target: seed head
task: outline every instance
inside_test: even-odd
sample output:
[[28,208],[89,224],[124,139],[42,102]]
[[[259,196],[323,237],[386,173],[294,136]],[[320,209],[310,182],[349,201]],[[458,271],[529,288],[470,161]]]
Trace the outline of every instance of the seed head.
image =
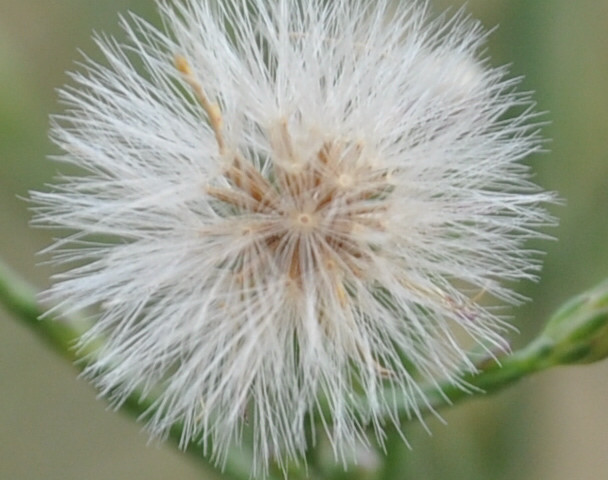
[[425,6],[410,1],[320,0],[223,0],[159,3],[166,30],[160,31],[134,16],[122,23],[128,39],[125,43],[98,37],[105,65],[88,60],[61,94],[67,112],[53,118],[52,137],[65,153],[60,159],[83,170],[81,175],[66,177],[49,193],[34,193],[38,222],[74,232],[51,247],[56,262],[65,268],[46,295],[63,311],[97,309],[96,320],[81,344],[102,343],[85,374],[118,405],[137,389],[156,398],[148,419],[150,432],[163,437],[175,423],[183,424],[183,444],[200,439],[220,463],[232,443],[239,442],[247,420],[253,430],[257,469],[265,473],[269,459],[295,459],[307,448],[307,416],[319,415],[338,458],[358,445],[370,423],[380,432],[386,418],[394,418],[395,398],[401,397],[416,416],[421,382],[459,381],[457,372],[474,368],[466,348],[476,342],[489,350],[505,347],[503,320],[490,307],[498,301],[518,302],[507,282],[532,278],[539,265],[522,245],[550,220],[541,205],[552,198],[528,181],[528,169],[519,162],[540,147],[530,98],[513,90],[517,82],[505,78],[505,69],[492,68],[476,54],[485,35],[479,24],[462,15],[430,21]]

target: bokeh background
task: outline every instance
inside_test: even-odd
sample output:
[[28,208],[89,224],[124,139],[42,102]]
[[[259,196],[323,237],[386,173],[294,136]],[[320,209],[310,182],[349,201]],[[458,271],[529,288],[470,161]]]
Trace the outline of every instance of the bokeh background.
[[[542,245],[547,251],[541,282],[521,288],[533,301],[513,313],[521,333],[513,338],[514,345],[522,344],[539,330],[548,314],[565,299],[608,276],[608,0],[469,0],[466,8],[489,28],[499,25],[487,46],[494,65],[510,63],[513,75],[524,75],[523,88],[535,91],[540,110],[548,111],[546,132],[551,152],[532,160],[539,184],[559,192],[567,204],[553,209],[562,221],[551,233],[559,240]],[[414,423],[406,432],[414,449],[401,452],[403,477],[424,480],[545,480],[596,480],[608,476],[608,361],[591,366],[562,368],[530,378],[495,396],[471,401],[443,413],[448,425],[430,419],[431,437]],[[147,446],[147,438],[131,419],[110,411],[89,386],[76,378],[75,369],[57,356],[0,308],[0,478],[23,480],[142,480],[215,478],[169,447]],[[56,152],[47,139],[48,114],[59,111],[55,89],[67,81],[66,70],[73,69],[78,49],[93,53],[92,30],[121,35],[117,26],[118,13],[132,11],[157,22],[153,0],[0,0],[0,256],[40,288],[48,284],[49,271],[35,253],[50,242],[49,234],[28,228],[27,192],[50,181],[56,169],[45,157]],[[430,0],[435,10],[460,7],[462,0]]]

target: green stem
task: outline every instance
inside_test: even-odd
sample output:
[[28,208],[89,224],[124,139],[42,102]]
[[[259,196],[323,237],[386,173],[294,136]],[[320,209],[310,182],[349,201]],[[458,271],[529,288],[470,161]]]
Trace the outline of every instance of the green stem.
[[[478,373],[465,373],[460,379],[473,388],[473,393],[453,383],[445,382],[423,388],[423,393],[418,403],[421,413],[425,414],[472,397],[471,393],[476,394],[483,393],[488,394],[498,391],[531,374],[559,365],[578,365],[600,361],[608,357],[608,279],[594,287],[568,300],[553,314],[538,337],[525,347],[506,356],[496,359],[491,358],[478,365]],[[404,404],[398,413],[405,414],[407,410]]]
[[[552,317],[542,334],[525,347],[499,359],[491,358],[477,365],[478,373],[463,373],[458,383],[446,381],[430,384],[423,388],[417,402],[418,411],[422,415],[434,412],[441,408],[453,405],[481,394],[488,394],[498,391],[527,376],[553,366],[564,364],[588,363],[608,357],[608,280],[592,289],[570,300]],[[82,322],[46,318],[39,320],[45,310],[37,301],[35,290],[0,260],[0,302],[11,313],[34,331],[39,337],[80,368],[86,367],[86,351],[75,350],[74,346],[85,329]],[[222,473],[229,478],[243,480],[251,478],[251,468],[253,457],[250,445],[230,452]],[[122,410],[138,417],[153,408],[155,398],[144,398],[135,391],[122,406]],[[205,455],[200,446],[192,445],[185,450],[210,467],[214,468],[205,459]],[[178,446],[182,433],[182,426],[176,425],[170,432],[170,439]],[[400,418],[407,419],[410,412],[405,402],[397,408]],[[272,467],[267,478],[273,480],[282,477],[276,468]],[[290,472],[291,478],[303,478],[305,472],[298,468]],[[386,474],[391,473],[391,466],[387,463]],[[322,473],[311,470],[312,477]],[[313,455],[313,467],[319,467]]]
[[[459,378],[465,382],[465,386],[445,381],[423,387],[417,403],[420,415],[426,415],[484,394],[490,394],[498,391],[529,375],[549,367],[550,363],[545,360],[550,350],[549,345],[544,340],[536,339],[526,347],[500,359],[489,359],[476,366],[480,371],[476,374],[465,374]],[[377,476],[377,480],[391,480],[402,478],[407,467],[408,449],[403,440],[398,429],[390,428],[386,430],[387,438],[385,442],[386,458]],[[407,408],[405,404],[398,407],[398,413],[402,424],[406,423],[410,417]]]
[[[77,350],[73,347],[85,329],[81,326],[77,326],[80,322],[48,318],[40,319],[46,311],[37,300],[35,290],[0,259],[0,302],[8,311],[30,328],[36,335],[80,369],[86,367],[84,360],[86,353]],[[222,469],[218,469],[205,460],[201,446],[192,443],[185,450],[205,465],[228,478],[239,480],[249,480],[251,476],[252,453],[244,445],[242,449],[236,449],[228,455],[226,464]],[[153,404],[154,398],[142,398],[139,392],[134,392],[121,407],[121,411],[128,413],[133,416],[138,417],[151,408]],[[179,445],[182,429],[178,424],[171,431],[169,437],[175,445]],[[270,480],[278,480],[279,477],[271,473],[266,477]]]
[[478,373],[465,373],[458,379],[464,383],[464,389],[462,383],[456,384],[452,382],[445,381],[423,387],[421,397],[427,400],[418,402],[420,413],[424,415],[438,410],[444,407],[451,406],[478,395],[490,394],[500,390],[527,376],[554,365],[546,360],[553,348],[541,338],[537,338],[524,348],[498,359],[489,359],[480,365]]
[[0,303],[4,305],[7,311],[12,314],[30,328],[47,344],[64,357],[73,362],[80,359],[73,347],[84,330],[66,321],[39,320],[45,311],[36,298],[35,290],[0,259]]

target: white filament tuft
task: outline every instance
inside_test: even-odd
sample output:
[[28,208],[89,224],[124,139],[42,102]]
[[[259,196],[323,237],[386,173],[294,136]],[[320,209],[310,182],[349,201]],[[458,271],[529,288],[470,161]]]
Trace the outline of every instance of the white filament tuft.
[[125,44],[98,37],[106,65],[88,60],[60,95],[68,109],[53,118],[52,137],[66,154],[59,159],[84,171],[82,175],[65,177],[50,193],[32,193],[37,206],[36,223],[73,231],[49,249],[64,269],[46,295],[65,312],[98,308],[98,318],[81,343],[104,342],[85,374],[117,404],[138,389],[158,395],[148,422],[151,433],[163,437],[175,423],[183,424],[183,444],[200,439],[220,464],[232,444],[239,442],[246,416],[253,430],[257,472],[265,473],[272,457],[281,464],[304,453],[307,415],[326,405],[323,422],[338,458],[356,448],[370,422],[381,432],[383,418],[393,416],[396,396],[404,397],[415,417],[420,383],[446,378],[458,382],[458,371],[475,368],[467,354],[467,338],[487,349],[504,348],[506,323],[477,297],[515,303],[521,299],[507,287],[510,281],[533,278],[539,264],[524,243],[551,221],[542,205],[553,198],[530,182],[528,168],[519,161],[541,147],[537,121],[529,95],[517,93],[504,68],[491,68],[477,56],[485,35],[479,24],[462,15],[430,21],[425,7],[411,1],[319,0],[228,0],[221,2],[189,0],[159,4],[166,29],[162,32],[135,16],[122,22],[128,39]]

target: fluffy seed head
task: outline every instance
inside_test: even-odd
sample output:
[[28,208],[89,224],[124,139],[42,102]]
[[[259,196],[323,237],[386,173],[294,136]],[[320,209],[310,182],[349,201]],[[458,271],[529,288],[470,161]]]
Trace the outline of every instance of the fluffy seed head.
[[458,382],[457,370],[475,368],[465,350],[474,342],[488,349],[505,348],[504,323],[489,306],[494,299],[515,303],[519,298],[504,283],[532,277],[537,265],[523,245],[548,218],[541,205],[552,198],[527,180],[528,170],[519,161],[539,147],[529,96],[514,92],[515,83],[476,55],[485,34],[477,23],[461,15],[429,21],[425,6],[408,1],[322,0],[228,0],[221,2],[189,0],[159,4],[166,30],[160,31],[135,16],[123,21],[127,42],[98,37],[105,64],[86,60],[72,87],[61,90],[66,112],[53,118],[52,137],[65,153],[60,159],[84,171],[82,175],[63,177],[50,193],[33,193],[39,223],[73,231],[50,248],[57,263],[66,266],[46,295],[64,311],[96,309],[96,320],[81,344],[104,341],[85,373],[118,404],[137,389],[157,396],[147,422],[152,434],[164,436],[175,422],[184,424],[183,444],[200,439],[221,462],[231,444],[239,441],[247,418],[252,428],[258,470],[265,471],[269,459],[297,458],[306,448],[307,415],[320,415],[337,457],[357,446],[370,422],[380,432],[384,419],[393,417],[396,402],[405,403],[416,416],[421,383],[446,378]]

